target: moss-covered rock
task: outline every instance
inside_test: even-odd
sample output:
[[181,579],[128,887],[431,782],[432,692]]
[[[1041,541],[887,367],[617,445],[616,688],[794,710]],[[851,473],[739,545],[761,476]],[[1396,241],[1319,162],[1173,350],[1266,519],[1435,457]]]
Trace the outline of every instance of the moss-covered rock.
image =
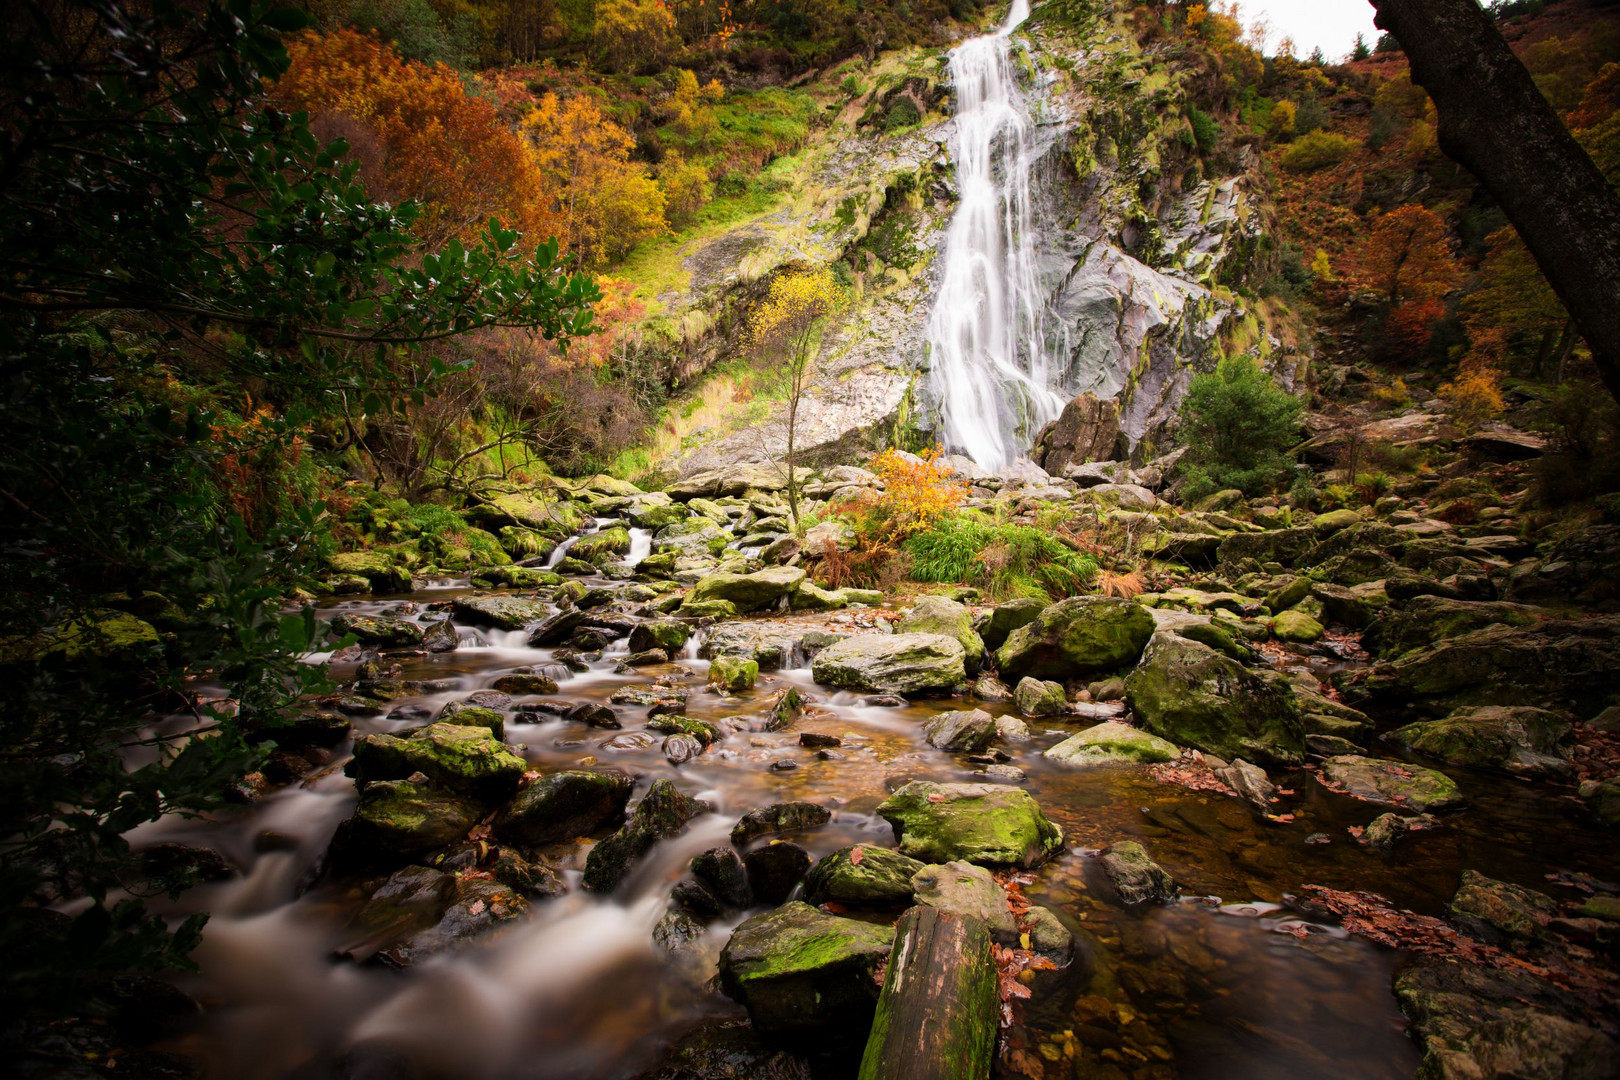
[[979,629],[980,636],[987,650],[994,651],[1000,648],[1011,633],[1035,620],[1048,604],[1038,599],[1023,597],[1007,601],[995,607],[983,621]]
[[1583,783],[1580,789],[1580,794],[1589,811],[1600,824],[1612,830],[1620,830],[1620,780],[1611,780]]
[[880,693],[909,694],[948,691],[966,681],[965,653],[960,643],[953,638],[935,634],[863,634],[846,638],[821,651],[812,664],[812,674],[817,684]]
[[559,689],[558,683],[551,676],[537,673],[515,673],[499,677],[492,684],[492,688],[501,692],[514,695],[544,695],[557,693]]
[[693,738],[703,747],[707,747],[721,739],[721,732],[712,722],[695,717],[689,717],[674,711],[658,711],[655,705],[655,712],[647,724],[647,729],[670,735],[685,735]]
[[793,567],[772,567],[749,574],[718,573],[710,575],[699,581],[688,598],[688,604],[719,600],[727,601],[743,612],[760,610],[775,606],[784,597],[794,592],[807,576],[803,570]]
[[633,786],[633,780],[628,774],[616,769],[567,770],[540,777],[522,789],[494,820],[493,827],[496,836],[507,842],[537,846],[584,836],[617,822],[622,816]]
[[382,734],[365,736],[355,741],[354,756],[344,770],[364,783],[407,778],[418,771],[449,789],[484,801],[497,802],[514,793],[520,782],[527,764],[483,727],[438,721],[403,738]]
[[1312,596],[1323,604],[1323,616],[1329,624],[1343,625],[1352,629],[1365,629],[1389,606],[1389,599],[1381,584],[1375,582],[1356,586],[1344,586],[1318,582],[1312,585]]
[[654,532],[674,523],[685,520],[691,516],[691,511],[684,505],[672,501],[664,503],[652,502],[642,498],[625,509],[624,514],[633,526]]
[[1002,680],[1014,682],[1027,676],[1039,679],[1064,680],[1118,669],[1135,663],[1155,631],[1155,623],[1150,611],[1132,600],[1098,596],[1073,597],[1048,606],[1031,622],[1011,632],[995,656]]
[[497,740],[504,740],[505,728],[505,718],[501,713],[489,708],[457,702],[451,702],[444,707],[435,719],[438,722],[481,728],[488,731]]
[[709,673],[709,683],[731,693],[739,692],[753,688],[756,683],[760,665],[756,660],[730,656],[715,657],[711,662]]
[[1502,602],[1471,602],[1432,595],[1422,595],[1407,601],[1399,608],[1390,610],[1371,624],[1363,636],[1363,644],[1373,655],[1387,659],[1394,659],[1445,640],[1458,637],[1489,626],[1529,627],[1536,624],[1537,609]]
[[599,564],[627,554],[632,546],[627,529],[622,526],[610,526],[580,538],[569,549],[569,556],[594,564]]
[[797,833],[820,827],[831,820],[831,813],[825,807],[812,803],[799,801],[773,804],[767,807],[753,809],[742,816],[732,828],[730,837],[733,844],[741,847],[763,836]]
[[498,493],[480,505],[467,510],[468,519],[484,528],[498,530],[506,526],[527,529],[553,541],[560,541],[578,532],[588,521],[586,511],[575,503],[545,498],[533,492]]
[[1331,789],[1365,801],[1424,812],[1451,808],[1463,805],[1463,797],[1455,782],[1441,772],[1396,761],[1370,758],[1358,755],[1338,755],[1323,762],[1321,774],[1324,784]]
[[824,611],[840,609],[847,606],[847,598],[842,590],[832,590],[823,588],[806,579],[798,585],[790,596],[789,605],[794,611]]
[[927,865],[915,872],[911,883],[916,903],[975,920],[984,925],[996,942],[1004,946],[1015,947],[1019,944],[1019,930],[1008,905],[1008,896],[987,869],[964,862],[956,861],[938,865]]
[[722,991],[746,1007],[755,1030],[768,1037],[814,1039],[825,1042],[842,1034],[857,1044],[866,1038],[880,991],[873,974],[889,954],[894,932],[890,927],[828,915],[804,903],[796,902],[750,918],[737,928],[720,956],[719,975]]
[[394,616],[382,615],[369,615],[345,612],[334,617],[331,624],[332,630],[339,635],[353,636],[358,643],[385,648],[405,648],[421,645],[423,638],[423,629],[416,624]]
[[1026,676],[1019,681],[1013,692],[1013,699],[1020,713],[1031,718],[1063,715],[1069,711],[1069,705],[1062,683],[1041,680]]
[[1174,632],[1181,637],[1207,646],[1241,663],[1252,663],[1257,657],[1256,652],[1237,638],[1227,627],[1210,622],[1207,623],[1193,623],[1175,628]]
[[628,650],[633,653],[654,649],[662,649],[671,656],[678,656],[685,646],[690,634],[689,624],[677,619],[656,619],[640,623],[629,634]]
[[582,884],[586,890],[601,893],[613,892],[624,879],[633,864],[658,841],[678,835],[692,818],[710,809],[708,804],[684,795],[667,778],[654,781],[646,795],[637,806],[630,820],[617,832],[595,845],[588,854]]
[[1293,694],[1207,646],[1170,635],[1157,636],[1125,683],[1127,700],[1141,727],[1178,745],[1192,747],[1230,759],[1238,757],[1267,764],[1296,764],[1304,759],[1304,730]]
[[678,608],[678,614],[685,618],[696,619],[700,618],[719,619],[735,618],[740,612],[736,605],[726,600],[712,600],[694,601],[688,596]]
[[913,899],[912,877],[927,864],[893,850],[869,845],[856,845],[838,850],[822,858],[811,870],[805,881],[805,899],[813,904],[835,903],[857,907],[897,907],[909,905]]
[[520,630],[530,623],[544,619],[548,613],[547,605],[518,597],[502,595],[474,595],[456,598],[452,603],[452,612],[456,620],[473,625],[509,630]]
[[1043,756],[1048,760],[1072,767],[1088,767],[1102,765],[1129,765],[1173,761],[1179,756],[1180,748],[1166,740],[1123,723],[1108,721],[1073,735],[1045,751]]
[[929,862],[963,860],[980,864],[1034,866],[1062,849],[1062,829],[1047,820],[1034,799],[1024,790],[993,784],[941,784],[915,780],[899,789],[876,809],[894,828],[901,853]]
[[355,853],[368,861],[404,859],[443,847],[462,839],[480,821],[484,811],[475,800],[429,785],[393,780],[368,784],[362,792],[350,828],[350,840]]
[[1308,644],[1320,641],[1326,630],[1320,622],[1300,610],[1286,610],[1275,616],[1272,621],[1272,633],[1279,641]]
[[1299,527],[1258,532],[1239,532],[1226,537],[1219,546],[1217,557],[1221,571],[1229,576],[1236,576],[1246,564],[1251,562],[1262,565],[1270,563],[1292,566],[1316,544],[1316,534],[1312,528]]
[[1266,594],[1264,601],[1265,606],[1274,613],[1280,613],[1298,605],[1312,594],[1313,581],[1306,577],[1290,577]]
[[1516,949],[1547,940],[1551,935],[1546,924],[1562,914],[1557,902],[1545,894],[1525,887],[1489,878],[1473,870],[1464,870],[1457,890],[1447,907],[1447,918],[1469,935],[1492,944]]
[[982,710],[954,711],[936,716],[924,725],[924,737],[929,744],[939,749],[955,753],[976,753],[986,748],[995,737],[997,731],[995,718]]
[[680,557],[689,557],[699,555],[714,555],[723,550],[731,537],[729,532],[707,517],[697,516],[666,525],[655,533],[653,543],[655,551],[673,553]]
[[963,646],[965,671],[970,676],[976,674],[985,659],[985,645],[973,628],[973,616],[965,606],[944,596],[930,595],[919,597],[895,628],[898,634],[937,634],[953,638]]
[[411,577],[408,569],[398,563],[394,552],[384,549],[336,553],[326,557],[327,569],[337,575],[364,577],[377,592],[408,592],[411,587]]
[[1484,769],[1502,770],[1521,776],[1565,778],[1574,773],[1571,751],[1575,740],[1571,724],[1558,714],[1527,706],[1483,706],[1459,709],[1443,719],[1410,724],[1391,733],[1388,738],[1407,749],[1449,764]]

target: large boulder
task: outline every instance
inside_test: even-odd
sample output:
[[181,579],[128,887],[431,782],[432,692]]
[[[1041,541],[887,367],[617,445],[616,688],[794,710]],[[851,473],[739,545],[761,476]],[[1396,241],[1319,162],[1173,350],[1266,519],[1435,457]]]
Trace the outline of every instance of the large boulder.
[[632,547],[628,531],[624,526],[611,526],[580,538],[570,548],[568,553],[571,557],[598,564],[610,559],[627,554]]
[[948,691],[966,681],[965,651],[957,639],[937,634],[864,634],[846,638],[821,651],[813,661],[812,674],[817,684],[878,693],[911,694]]
[[1239,757],[1268,764],[1298,764],[1304,757],[1304,731],[1297,703],[1288,688],[1249,670],[1208,646],[1173,635],[1158,635],[1146,651],[1139,666],[1125,680],[1127,700],[1141,727],[1178,745],[1189,746],[1229,759]]
[[1173,761],[1179,756],[1179,748],[1166,740],[1123,723],[1108,720],[1071,736],[1045,751],[1043,756],[1048,760],[1072,767],[1087,767],[1103,765],[1129,765]]
[[703,578],[697,584],[687,598],[688,604],[716,600],[727,601],[735,605],[739,612],[756,611],[775,606],[782,598],[792,593],[807,578],[804,570],[794,567],[772,567],[750,574],[716,573]]
[[326,568],[331,572],[338,575],[363,577],[378,592],[408,592],[412,585],[411,577],[407,569],[397,564],[389,552],[373,550],[335,553],[325,558]]
[[963,646],[965,670],[970,677],[977,673],[985,657],[985,644],[973,627],[973,616],[965,606],[944,596],[928,595],[918,598],[912,607],[895,627],[897,634],[936,634],[953,638]]
[[589,891],[604,893],[613,891],[627,876],[632,865],[658,841],[679,835],[693,818],[711,809],[710,805],[682,794],[668,779],[659,779],[654,782],[635,810],[630,820],[618,831],[592,847],[587,857],[582,884]]
[[729,532],[707,517],[695,516],[682,520],[673,522],[658,530],[653,539],[653,546],[656,551],[673,553],[680,557],[717,554],[724,549],[731,537]]
[[1545,941],[1551,936],[1547,924],[1562,915],[1559,904],[1549,896],[1536,890],[1490,878],[1473,870],[1463,870],[1457,890],[1447,908],[1447,916],[1457,927],[1472,936],[1489,943],[1516,950]]
[[568,770],[541,777],[527,786],[502,810],[493,823],[494,834],[503,841],[534,846],[562,841],[585,835],[618,821],[622,816],[634,782],[628,774],[616,769]]
[[1090,392],[1078,395],[1067,403],[1057,420],[1050,422],[1038,432],[1031,455],[1033,461],[1052,476],[1062,475],[1067,467],[1093,461],[1110,460],[1114,458],[1120,435],[1119,410],[1117,401],[1113,399],[1100,400]]
[[404,779],[418,772],[450,789],[487,802],[500,802],[517,790],[527,764],[484,727],[437,721],[404,738],[383,734],[364,736],[355,741],[352,758],[344,770],[362,783]]
[[769,1038],[828,1040],[841,1034],[857,1044],[864,1039],[874,1014],[880,988],[873,974],[891,951],[893,928],[829,915],[799,901],[748,919],[735,929],[719,960],[719,978],[722,991],[747,1008],[754,1029]]
[[1396,761],[1375,759],[1357,755],[1338,755],[1324,760],[1321,775],[1324,785],[1331,789],[1364,801],[1423,812],[1448,809],[1462,805],[1464,800],[1455,782],[1441,772]]
[[1298,527],[1258,532],[1241,532],[1230,535],[1221,542],[1217,552],[1217,558],[1221,571],[1228,577],[1236,576],[1246,564],[1251,562],[1263,565],[1270,563],[1292,566],[1316,545],[1316,533],[1309,527]]
[[1062,848],[1062,830],[1044,816],[1035,800],[1024,790],[995,784],[943,784],[913,780],[895,792],[876,809],[894,828],[901,853],[928,862],[965,861],[988,865],[1018,865],[1026,868],[1040,863]]
[[1002,680],[1013,683],[1027,676],[1047,680],[1065,680],[1126,667],[1136,662],[1156,629],[1151,611],[1132,600],[1098,596],[1073,597],[1048,606],[1031,622],[1011,632],[995,656]]
[[1449,764],[1484,769],[1500,770],[1527,777],[1568,778],[1574,771],[1571,753],[1575,740],[1571,724],[1558,714],[1528,706],[1482,706],[1461,708],[1443,719],[1413,723],[1390,733],[1388,738],[1409,750]]
[[912,878],[927,864],[893,850],[869,845],[855,845],[831,853],[817,862],[805,880],[805,899],[814,905],[832,902],[849,906],[896,907],[909,905],[913,899]]
[[554,541],[560,541],[579,531],[587,522],[586,512],[573,502],[548,500],[532,493],[511,492],[494,494],[485,503],[469,509],[467,515],[471,522],[492,531],[505,527],[515,527],[530,530]]
[[672,657],[679,656],[690,635],[689,625],[679,619],[652,619],[637,625],[629,634],[628,649],[632,654],[654,649],[661,649]]

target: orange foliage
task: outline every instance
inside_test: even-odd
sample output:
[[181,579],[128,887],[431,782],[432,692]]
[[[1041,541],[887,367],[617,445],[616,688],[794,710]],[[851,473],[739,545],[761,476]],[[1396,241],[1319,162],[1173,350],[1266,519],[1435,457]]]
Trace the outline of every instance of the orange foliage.
[[1410,300],[1401,303],[1390,312],[1388,326],[1392,340],[1401,347],[1420,352],[1430,344],[1434,324],[1445,315],[1444,303],[1436,297]]
[[1482,343],[1461,362],[1457,378],[1440,386],[1437,391],[1451,406],[1453,419],[1465,429],[1474,430],[1501,413],[1506,406],[1499,387],[1503,372],[1493,364],[1491,346],[1501,344],[1490,339]]
[[872,459],[868,466],[885,482],[883,504],[893,514],[895,525],[907,531],[923,528],[961,505],[967,497],[968,486],[965,480],[957,477],[954,469],[940,461],[941,453],[938,447],[931,447],[922,454],[919,460],[912,460],[893,449],[885,450]]
[[326,34],[306,33],[288,43],[292,64],[275,89],[275,96],[287,109],[309,111],[322,134],[346,137],[354,147],[369,193],[391,201],[416,200],[425,206],[417,231],[429,244],[477,234],[492,216],[521,231],[529,248],[553,234],[558,225],[542,174],[521,139],[500,120],[492,104],[467,94],[458,75],[445,65],[429,66],[399,57],[387,44],[374,37],[342,28]]
[[1445,227],[1441,219],[1423,206],[1414,204],[1400,207],[1379,218],[1359,253],[1357,278],[1359,283],[1380,293],[1392,304],[1410,300],[1420,301],[1437,299],[1456,288],[1460,280],[1459,268],[1448,247]]

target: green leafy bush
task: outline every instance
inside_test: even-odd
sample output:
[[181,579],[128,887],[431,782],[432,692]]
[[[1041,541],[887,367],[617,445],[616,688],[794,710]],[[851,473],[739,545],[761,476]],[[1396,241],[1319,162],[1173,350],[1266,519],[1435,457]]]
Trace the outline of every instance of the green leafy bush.
[[893,132],[919,123],[922,115],[909,97],[899,97],[892,103],[887,112],[884,124],[885,132]]
[[1193,133],[1199,150],[1206,152],[1212,149],[1218,144],[1220,136],[1220,127],[1214,117],[1195,108],[1191,111],[1190,118]]
[[1291,464],[1286,452],[1297,440],[1301,402],[1275,383],[1271,377],[1246,356],[1223,359],[1215,372],[1194,377],[1181,410],[1182,440],[1190,448],[1182,470],[1183,498],[1194,499],[1221,489],[1238,488],[1251,495],[1285,480]]
[[1323,131],[1314,131],[1297,139],[1284,155],[1282,161],[1283,168],[1296,172],[1314,172],[1337,165],[1347,159],[1360,146],[1355,139],[1345,136]]
[[909,537],[901,547],[910,559],[910,576],[913,581],[972,584],[993,597],[1020,595],[1055,598],[1075,593],[1095,578],[1097,567],[1093,560],[1059,541],[1049,532],[1029,526],[992,521],[978,514],[947,515],[928,528]]

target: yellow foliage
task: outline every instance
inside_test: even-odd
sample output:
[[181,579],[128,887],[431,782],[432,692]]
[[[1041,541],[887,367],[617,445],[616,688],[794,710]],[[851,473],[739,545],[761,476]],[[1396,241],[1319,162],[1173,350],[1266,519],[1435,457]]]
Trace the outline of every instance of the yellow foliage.
[[1337,276],[1333,272],[1329,254],[1325,249],[1318,248],[1311,264],[1311,272],[1318,281],[1328,283],[1335,281]]
[[578,93],[563,103],[556,94],[546,94],[521,123],[538,165],[557,193],[567,247],[589,265],[624,255],[637,243],[664,230],[665,192],[648,174],[646,166],[629,158],[636,142],[630,133],[604,116],[591,95]]
[[1453,419],[1466,430],[1474,430],[1501,413],[1506,406],[1500,389],[1501,370],[1493,366],[1487,357],[1477,352],[1464,358],[1460,366],[1457,380],[1440,385],[1438,392],[1451,406]]
[[968,485],[950,466],[940,461],[941,452],[937,445],[925,451],[916,461],[891,448],[875,456],[869,463],[869,468],[885,482],[882,504],[892,515],[897,531],[909,532],[924,528],[961,505],[967,497]]
[[795,367],[801,367],[808,359],[809,348],[816,324],[835,309],[840,292],[830,270],[790,270],[779,275],[773,280],[766,296],[755,309],[749,322],[748,342],[762,354],[784,354]]
[[712,190],[707,169],[697,162],[688,160],[678,153],[670,152],[659,167],[658,185],[664,193],[666,218],[672,228],[681,228],[691,223],[701,209],[709,200]]
[[1292,101],[1282,100],[1274,105],[1267,119],[1267,133],[1275,141],[1286,141],[1294,135],[1297,118],[1297,109]]
[[675,74],[676,84],[667,107],[670,121],[680,133],[690,138],[699,146],[710,147],[718,143],[721,135],[720,122],[712,106],[724,100],[724,88],[718,80],[711,79],[707,84],[700,84],[693,72],[687,69],[679,69]]

